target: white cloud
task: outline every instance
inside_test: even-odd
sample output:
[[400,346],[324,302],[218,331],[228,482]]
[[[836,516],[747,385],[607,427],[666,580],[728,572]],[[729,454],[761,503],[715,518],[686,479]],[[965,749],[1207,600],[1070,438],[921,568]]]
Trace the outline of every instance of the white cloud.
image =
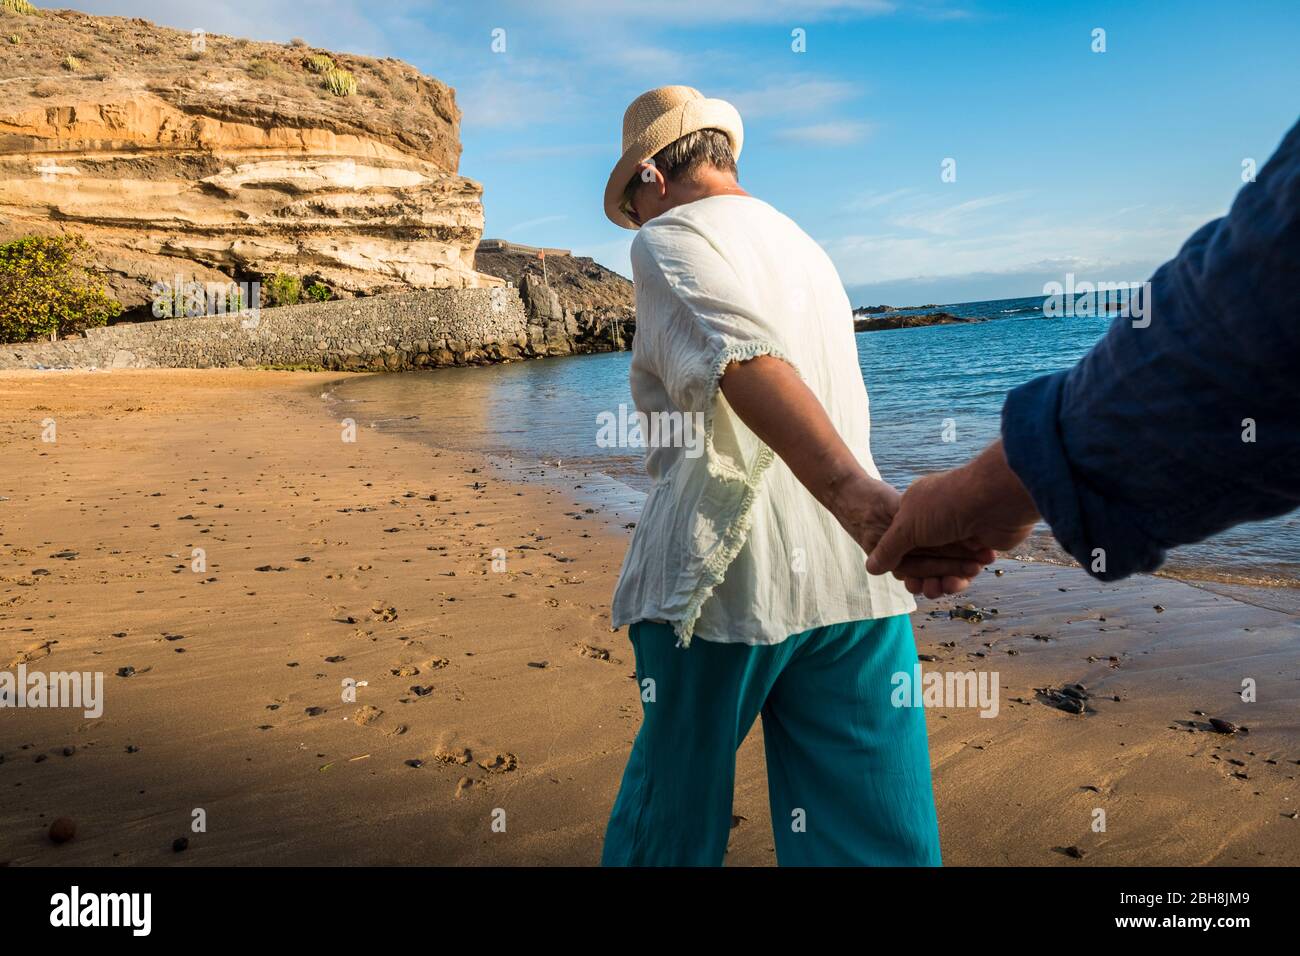
[[824,145],[847,145],[860,141],[872,131],[870,124],[852,121],[832,121],[822,123],[783,129],[776,134],[779,139]]
[[[652,4],[640,2],[612,3],[607,0],[549,0],[545,7],[547,15],[579,18],[587,21],[612,19],[642,20],[650,24],[697,24],[703,22],[775,22],[797,24],[796,20],[815,21],[887,15],[896,11],[897,4],[888,0],[723,0],[657,0]],[[531,0],[515,0],[510,6],[531,10],[536,6]]]
[[952,205],[914,209],[896,214],[889,220],[891,225],[941,235],[954,235],[963,230],[970,228],[970,221],[974,213],[1025,197],[1030,193],[1021,191],[979,197]]
[[505,228],[503,235],[507,238],[512,238],[535,227],[569,219],[569,215],[551,215],[528,220]]
[[806,117],[815,112],[827,109],[845,100],[862,95],[865,89],[862,84],[820,79],[791,81],[775,81],[759,88],[708,93],[726,100],[736,107],[745,121],[755,118],[781,116],[795,116]]

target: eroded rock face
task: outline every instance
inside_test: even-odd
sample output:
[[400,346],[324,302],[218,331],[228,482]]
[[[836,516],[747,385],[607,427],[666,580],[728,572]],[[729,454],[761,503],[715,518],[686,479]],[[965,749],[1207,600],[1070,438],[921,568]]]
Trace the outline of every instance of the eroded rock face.
[[[481,185],[458,174],[460,113],[451,88],[394,59],[382,60],[216,36],[197,37],[144,22],[58,11],[37,18],[6,15],[0,27],[20,42],[0,42],[0,241],[35,232],[78,232],[89,241],[115,295],[127,307],[145,304],[155,282],[247,280],[278,272],[321,281],[342,296],[429,287],[474,288],[503,284],[474,269],[474,251],[482,231]],[[323,54],[356,77],[358,93],[340,98],[327,91],[307,61]]]

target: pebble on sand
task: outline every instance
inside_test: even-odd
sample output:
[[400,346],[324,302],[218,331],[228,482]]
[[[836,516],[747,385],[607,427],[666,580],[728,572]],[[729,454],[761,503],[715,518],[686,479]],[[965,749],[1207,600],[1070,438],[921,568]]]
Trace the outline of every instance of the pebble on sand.
[[75,822],[70,817],[59,817],[53,821],[48,832],[49,839],[56,844],[62,844],[72,840],[75,836],[76,828]]

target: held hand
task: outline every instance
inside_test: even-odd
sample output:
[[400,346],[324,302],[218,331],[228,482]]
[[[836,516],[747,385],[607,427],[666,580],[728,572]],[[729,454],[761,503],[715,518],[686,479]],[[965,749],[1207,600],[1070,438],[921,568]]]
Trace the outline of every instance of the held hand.
[[[860,472],[836,487],[829,507],[839,522],[870,556],[899,513],[900,503],[908,500],[886,483]],[[968,587],[972,578],[994,557],[992,551],[976,543],[957,542],[945,546],[922,549],[906,556],[904,563],[908,573],[924,578],[933,577],[945,593],[955,593]]]
[[910,592],[933,598],[953,591],[941,574],[930,573],[929,555],[935,552],[950,552],[957,547],[982,547],[992,561],[991,549],[1008,550],[1027,538],[1038,517],[1031,498],[1007,464],[1000,442],[996,442],[971,463],[961,468],[917,480],[904,494],[893,521],[869,556],[868,569],[871,573],[891,572],[906,583]]

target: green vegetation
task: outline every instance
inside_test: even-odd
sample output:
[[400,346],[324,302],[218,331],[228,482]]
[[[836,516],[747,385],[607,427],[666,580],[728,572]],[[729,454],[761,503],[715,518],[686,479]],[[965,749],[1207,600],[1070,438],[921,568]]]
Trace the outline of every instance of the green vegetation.
[[357,84],[355,78],[351,72],[343,69],[332,69],[324,76],[324,85],[327,90],[337,96],[345,97],[357,93]]
[[297,276],[281,273],[276,273],[261,284],[267,299],[267,306],[274,307],[294,305],[299,303],[302,293],[301,281]]
[[123,307],[108,295],[101,277],[85,264],[88,248],[84,240],[77,236],[28,236],[0,246],[0,341],[11,342],[70,335],[90,327],[101,326],[121,313]]
[[61,62],[62,69],[72,72],[77,72],[81,67],[81,61],[76,57],[68,54]]
[[319,302],[329,301],[333,299],[333,293],[327,286],[319,282],[313,282],[305,289],[305,294],[308,299]]
[[324,75],[335,69],[335,65],[333,61],[329,56],[322,54],[315,54],[304,60],[304,66],[313,73]]
[[19,35],[15,34],[11,34],[7,37],[9,44],[17,45],[21,43],[21,39]]
[[0,9],[9,12],[20,15],[38,15],[39,11],[34,5],[26,0],[0,0]]

